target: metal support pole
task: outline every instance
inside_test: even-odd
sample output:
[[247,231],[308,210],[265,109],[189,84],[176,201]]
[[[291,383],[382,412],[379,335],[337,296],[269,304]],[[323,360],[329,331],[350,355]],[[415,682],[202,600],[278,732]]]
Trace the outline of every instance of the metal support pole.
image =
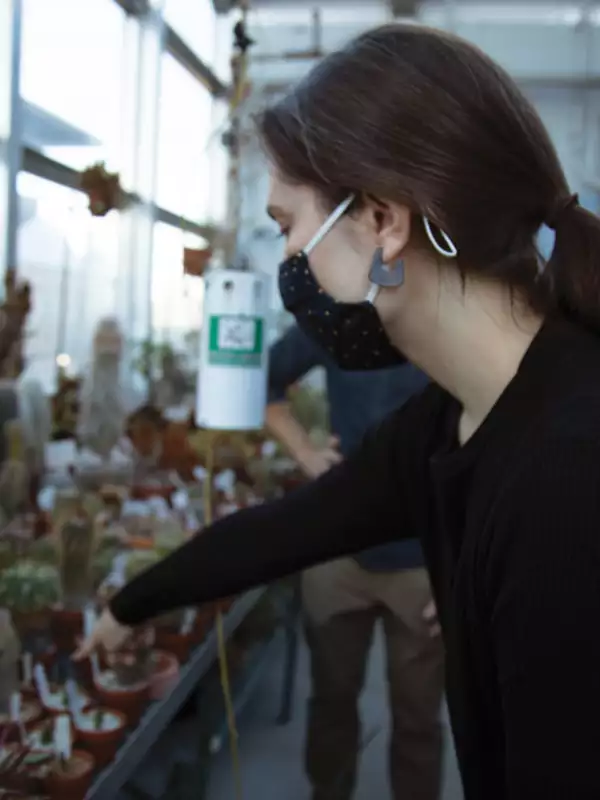
[[2,275],[8,270],[15,270],[17,265],[17,233],[19,221],[19,214],[17,188],[17,178],[21,165],[21,143],[22,135],[21,112],[21,101],[19,88],[21,40],[21,0],[0,0],[0,81],[8,87],[8,91],[0,93],[0,98],[7,98],[0,108],[0,268]]

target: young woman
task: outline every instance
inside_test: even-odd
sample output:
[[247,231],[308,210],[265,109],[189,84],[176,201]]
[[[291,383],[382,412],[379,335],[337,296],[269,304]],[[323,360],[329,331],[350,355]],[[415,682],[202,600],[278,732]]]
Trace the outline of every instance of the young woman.
[[[320,562],[421,531],[447,650],[447,692],[466,800],[597,800],[600,796],[597,723],[600,707],[600,220],[577,205],[542,122],[508,76],[472,45],[445,34],[413,26],[393,25],[369,32],[326,59],[286,98],[261,116],[260,129],[273,165],[272,212],[287,239],[288,258],[281,268],[281,296],[300,324],[346,369],[378,368],[398,362],[401,352],[436,382],[368,437],[359,452],[286,499],[223,519],[118,594],[81,654],[97,646],[119,647],[132,626],[169,609],[231,594]],[[534,243],[543,224],[555,230],[555,248],[547,264],[541,263]]]

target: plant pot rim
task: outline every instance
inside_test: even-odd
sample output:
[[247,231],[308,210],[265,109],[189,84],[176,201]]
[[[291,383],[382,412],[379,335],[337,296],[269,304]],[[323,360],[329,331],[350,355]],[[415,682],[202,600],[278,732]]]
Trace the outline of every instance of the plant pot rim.
[[[147,692],[149,688],[149,680],[140,681],[130,686],[106,686],[96,675],[94,678],[94,685],[97,691],[110,695],[121,697],[125,695],[132,695],[143,694]],[[100,677],[107,672],[115,672],[112,670],[104,670]]]
[[75,728],[80,737],[86,739],[100,740],[109,739],[121,734],[123,730],[127,727],[128,723],[126,715],[123,712],[102,706],[99,708],[93,708],[83,713],[87,714],[92,714],[99,710],[111,715],[117,719],[119,723],[117,727],[106,730],[102,730],[83,728],[75,724]]
[[84,750],[78,749],[72,749],[71,759],[75,759],[86,764],[87,768],[84,772],[79,773],[75,775],[71,775],[68,773],[52,770],[49,771],[48,778],[53,781],[60,782],[69,783],[82,780],[85,777],[95,768],[95,760],[93,755]]

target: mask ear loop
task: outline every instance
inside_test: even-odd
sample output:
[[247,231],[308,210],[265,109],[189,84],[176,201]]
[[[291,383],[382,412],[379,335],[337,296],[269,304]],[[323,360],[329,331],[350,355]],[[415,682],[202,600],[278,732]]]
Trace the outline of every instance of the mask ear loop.
[[440,228],[439,232],[447,248],[442,247],[437,240],[432,230],[431,224],[427,216],[422,217],[426,234],[430,242],[436,251],[442,256],[446,258],[455,258],[458,254],[458,250],[451,238]]
[[355,194],[351,194],[343,201],[336,208],[309,242],[303,251],[307,256],[317,246],[330,231],[347,210],[355,198]]

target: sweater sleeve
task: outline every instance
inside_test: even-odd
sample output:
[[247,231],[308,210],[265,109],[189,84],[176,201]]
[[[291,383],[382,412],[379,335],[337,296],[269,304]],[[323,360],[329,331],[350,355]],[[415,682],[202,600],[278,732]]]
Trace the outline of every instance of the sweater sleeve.
[[515,483],[514,493],[507,497],[496,540],[503,545],[491,575],[493,591],[491,627],[503,707],[505,740],[507,800],[597,800],[600,796],[600,770],[598,766],[598,720],[600,716],[600,637],[597,630],[600,611],[600,446],[571,441],[539,455]]
[[363,550],[413,533],[414,527],[406,522],[410,511],[409,486],[401,476],[410,472],[410,439],[419,428],[414,419],[420,413],[416,399],[393,415],[367,438],[356,454],[316,480],[277,501],[241,511],[218,521],[192,538],[189,542],[123,588],[111,601],[111,613],[123,624],[134,625],[173,609],[225,597],[297,572],[315,564]]

